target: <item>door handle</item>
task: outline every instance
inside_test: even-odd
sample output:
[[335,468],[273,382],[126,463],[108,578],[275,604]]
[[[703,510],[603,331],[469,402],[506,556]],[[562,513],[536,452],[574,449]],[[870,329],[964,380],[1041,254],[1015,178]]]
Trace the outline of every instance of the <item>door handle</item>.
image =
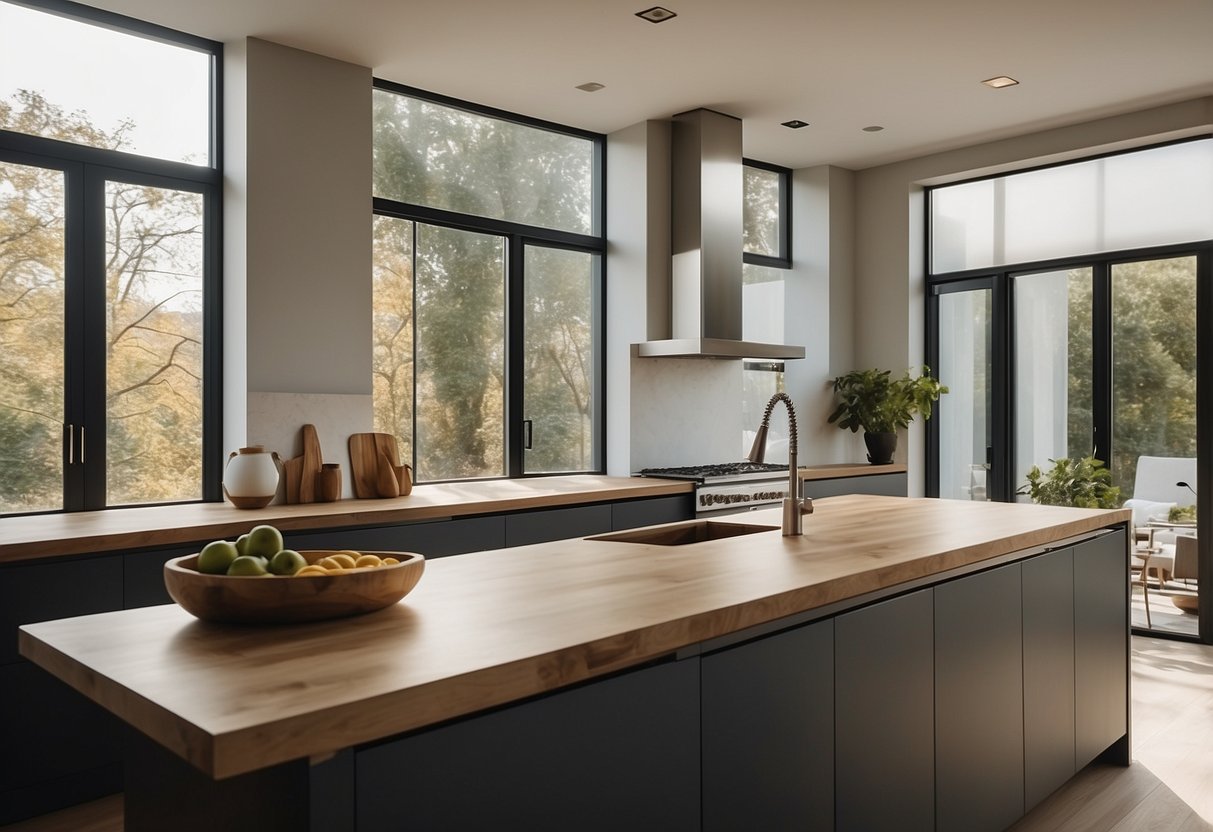
[[524,420],[522,424],[523,428],[523,447],[526,451],[532,449],[533,437],[533,424],[532,420]]

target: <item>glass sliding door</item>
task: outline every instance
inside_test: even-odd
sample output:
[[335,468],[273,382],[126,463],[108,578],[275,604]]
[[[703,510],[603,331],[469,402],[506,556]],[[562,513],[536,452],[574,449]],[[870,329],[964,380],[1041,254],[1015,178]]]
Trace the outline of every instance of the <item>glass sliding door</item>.
[[417,407],[414,446],[417,480],[425,481],[502,476],[506,475],[504,386],[506,351],[505,306],[506,244],[505,237],[417,223],[414,244],[415,386]]
[[1144,591],[1133,595],[1133,623],[1135,627],[1198,635],[1196,563],[1196,445],[1197,257],[1189,256],[1111,264],[1112,373],[1112,420],[1111,471],[1122,498],[1134,500],[1140,552],[1134,553]]
[[65,176],[61,170],[0,161],[0,514],[56,510],[64,508],[65,354],[66,285],[65,280]]
[[105,413],[106,505],[201,500],[203,495],[203,395],[204,197],[198,192],[109,180],[105,182]]
[[1012,278],[1014,407],[1013,412],[1014,482],[1016,490],[1025,484],[1028,471],[1034,464],[1047,471],[1051,460],[1069,457],[1078,459],[1094,453],[1092,318],[1093,269],[1087,266],[1062,270],[1017,275]]
[[984,501],[992,498],[990,473],[993,460],[993,349],[992,289],[987,282],[980,288],[941,292],[938,298],[938,377],[949,387],[949,393],[939,401],[935,418],[938,422],[938,496],[944,498]]
[[599,254],[529,245],[525,247],[524,283],[523,470],[527,474],[594,470],[598,467],[594,458],[595,415],[598,406],[596,345],[594,341]]

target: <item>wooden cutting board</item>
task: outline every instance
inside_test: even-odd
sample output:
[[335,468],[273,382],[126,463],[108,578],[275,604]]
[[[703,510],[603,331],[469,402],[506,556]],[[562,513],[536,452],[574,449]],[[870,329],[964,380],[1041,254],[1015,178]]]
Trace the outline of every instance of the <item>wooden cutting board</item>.
[[301,429],[303,453],[303,459],[299,487],[299,503],[310,503],[316,501],[316,481],[322,467],[322,451],[315,426],[311,424],[304,424]]
[[391,466],[400,466],[396,439],[394,435],[382,433],[357,433],[350,435],[348,445],[351,467],[351,476],[356,498],[394,497],[399,494],[381,493],[378,485],[380,456],[384,456]]

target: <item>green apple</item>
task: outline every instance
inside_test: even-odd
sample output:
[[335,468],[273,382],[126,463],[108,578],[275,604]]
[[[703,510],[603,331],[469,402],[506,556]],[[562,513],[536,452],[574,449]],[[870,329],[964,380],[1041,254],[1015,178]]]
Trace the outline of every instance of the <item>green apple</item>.
[[308,563],[298,551],[285,549],[278,552],[269,562],[268,569],[273,575],[292,576]]
[[222,540],[209,543],[201,550],[197,563],[198,571],[208,574],[225,574],[231,564],[239,555],[236,545],[229,541]]
[[227,569],[227,576],[264,576],[268,574],[266,567],[265,562],[262,558],[251,556],[238,556]]
[[236,548],[239,555],[245,555],[249,554],[248,548],[249,540],[249,534],[242,534],[237,539],[235,543]]
[[258,525],[249,531],[245,554],[262,556],[268,560],[284,548],[282,535],[275,527],[268,525]]

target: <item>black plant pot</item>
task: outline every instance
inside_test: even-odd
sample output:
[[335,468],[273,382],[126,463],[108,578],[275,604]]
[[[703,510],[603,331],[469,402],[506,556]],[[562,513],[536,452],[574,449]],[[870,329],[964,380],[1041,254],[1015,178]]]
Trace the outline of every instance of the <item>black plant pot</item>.
[[893,462],[893,455],[896,449],[897,441],[897,434],[893,432],[874,433],[865,431],[864,440],[868,450],[868,461],[872,464],[889,464]]

